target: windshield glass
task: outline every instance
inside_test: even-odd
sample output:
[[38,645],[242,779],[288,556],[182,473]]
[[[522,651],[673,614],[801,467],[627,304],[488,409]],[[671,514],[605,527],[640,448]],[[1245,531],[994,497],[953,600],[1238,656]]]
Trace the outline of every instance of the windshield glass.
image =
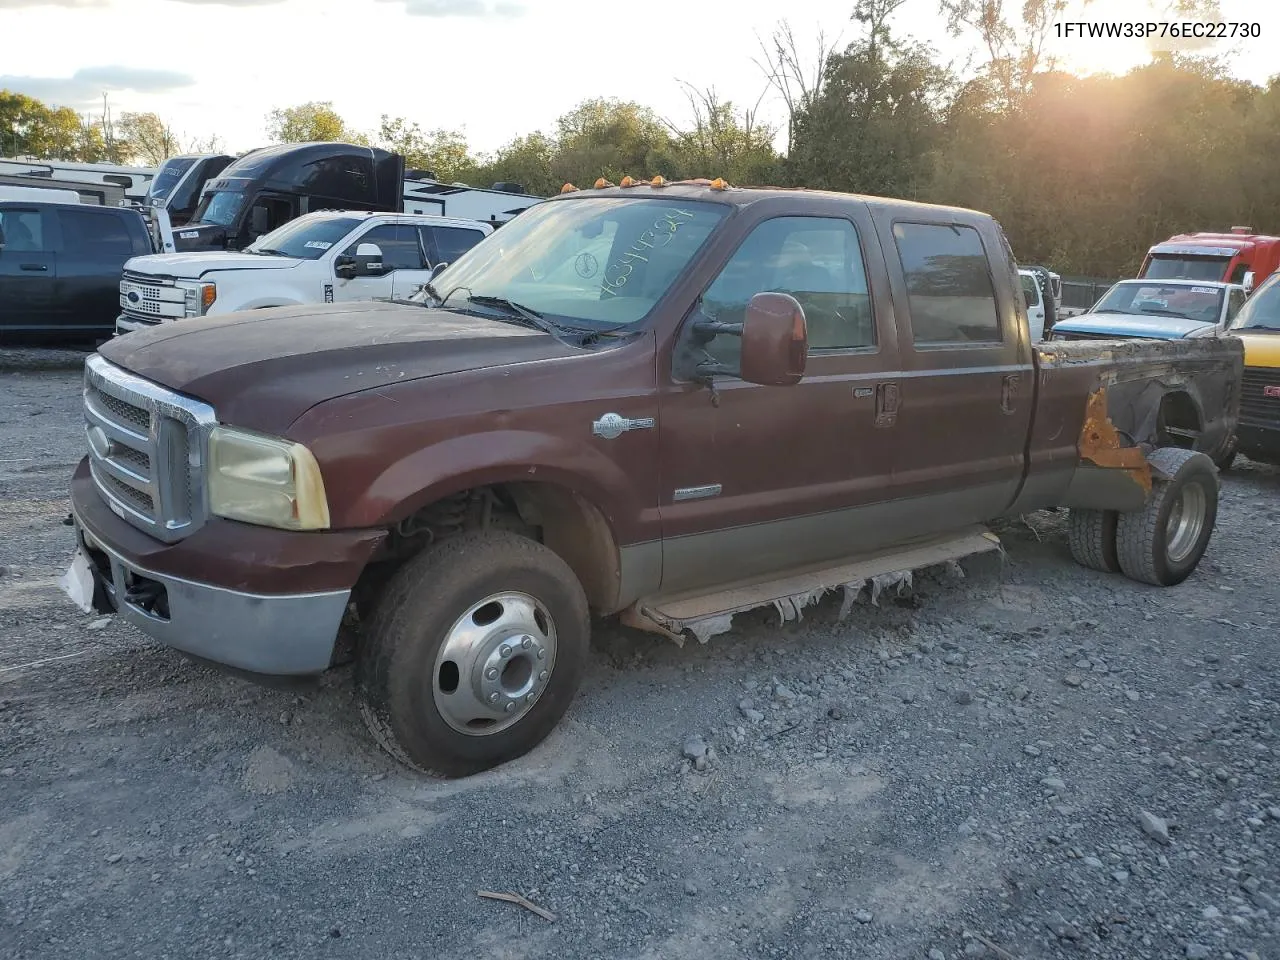
[[244,250],[249,253],[268,253],[310,260],[317,260],[362,222],[361,218],[338,216],[323,216],[314,218],[305,217],[291,221],[257,239]]
[[1219,257],[1183,257],[1158,255],[1152,257],[1144,278],[1157,280],[1168,279],[1181,279],[1215,281],[1224,281],[1229,258]]
[[1225,288],[1184,284],[1156,284],[1141,282],[1116,284],[1093,308],[1092,313],[1110,312],[1142,315],[1149,314],[1180,317],[1206,323],[1217,323],[1220,319]]
[[644,318],[675,281],[730,209],[723,205],[672,198],[593,197],[543,203],[529,208],[462,256],[435,282],[435,290],[452,304],[465,297],[502,298],[563,321],[610,329],[634,323]]
[[148,196],[152,199],[163,199],[169,196],[173,189],[195,162],[194,158],[171,158],[164,163],[149,185]]
[[230,226],[234,223],[245,199],[243,193],[231,191],[218,191],[204,195],[192,219],[196,223],[205,223]]
[[1261,286],[1248,298],[1231,325],[1231,329],[1248,329],[1280,332],[1280,273],[1277,273]]
[[1034,277],[1026,274],[1020,274],[1024,298],[1028,309],[1033,308],[1040,305],[1040,297],[1039,288]]

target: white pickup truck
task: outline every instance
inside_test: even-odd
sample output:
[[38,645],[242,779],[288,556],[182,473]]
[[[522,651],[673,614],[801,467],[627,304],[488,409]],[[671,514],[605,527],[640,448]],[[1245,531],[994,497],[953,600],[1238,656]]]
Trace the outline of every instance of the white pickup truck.
[[240,253],[206,251],[139,256],[126,261],[119,288],[121,313],[116,322],[116,335],[174,320],[276,306],[409,297],[431,278],[433,267],[451,262],[494,231],[488,223],[428,215],[325,211],[302,216],[263,236]]

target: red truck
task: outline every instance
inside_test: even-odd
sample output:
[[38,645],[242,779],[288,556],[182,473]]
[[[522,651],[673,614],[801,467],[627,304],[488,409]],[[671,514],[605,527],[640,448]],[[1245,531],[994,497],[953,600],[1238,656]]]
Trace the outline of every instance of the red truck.
[[382,746],[413,767],[462,776],[523,754],[545,737],[569,707],[587,661],[591,617],[611,616],[674,639],[723,632],[736,612],[769,604],[794,611],[830,590],[859,591],[869,580],[995,548],[985,521],[1048,507],[1069,506],[1070,551],[1081,564],[1160,586],[1179,583],[1196,569],[1214,528],[1219,487],[1212,456],[1231,440],[1236,424],[1243,347],[1233,338],[1032,344],[1016,261],[996,220],[974,211],[869,197],[657,181],[567,192],[526,211],[436,275],[423,303],[377,302],[299,306],[188,320],[116,337],[87,361],[84,397],[89,452],[70,482],[76,552],[63,586],[84,608],[113,611],[159,641],[206,660],[258,674],[315,675],[344,660],[340,624],[356,624],[355,675],[363,717]]
[[1249,226],[1234,226],[1229,233],[1199,233],[1175,235],[1165,242],[1151,247],[1138,274],[1138,278],[1218,281],[1244,285],[1247,293],[1280,266],[1280,237],[1254,234]]

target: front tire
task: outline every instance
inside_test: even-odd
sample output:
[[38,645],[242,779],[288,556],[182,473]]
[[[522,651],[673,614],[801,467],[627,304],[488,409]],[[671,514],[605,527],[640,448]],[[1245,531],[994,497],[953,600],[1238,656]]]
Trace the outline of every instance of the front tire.
[[523,755],[544,739],[565,713],[580,683],[589,649],[589,615],[584,591],[568,565],[549,549],[525,537],[500,531],[467,533],[441,542],[408,561],[391,579],[380,597],[362,644],[356,678],[362,716],[377,742],[397,759],[418,770],[456,777],[475,773]]
[[1155,469],[1169,479],[1153,475],[1151,494],[1143,510],[1119,513],[1117,528],[1117,548],[1120,565],[1125,575],[1134,580],[1160,586],[1171,586],[1182,582],[1196,569],[1205,552],[1215,524],[1218,506],[1219,482],[1217,470],[1212,460],[1204,454],[1178,448],[1160,448],[1147,459]]

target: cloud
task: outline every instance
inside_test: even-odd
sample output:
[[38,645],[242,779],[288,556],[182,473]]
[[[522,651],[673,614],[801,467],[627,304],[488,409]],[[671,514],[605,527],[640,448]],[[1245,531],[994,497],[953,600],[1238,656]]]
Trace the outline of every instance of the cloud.
[[103,92],[124,91],[148,94],[162,93],[194,85],[195,79],[190,75],[173,71],[110,65],[83,68],[68,78],[0,75],[0,88],[21,93],[58,106],[80,107],[100,103]]
[[512,0],[498,0],[492,3],[481,0],[379,0],[379,2],[394,2],[403,3],[405,11],[408,15],[435,18],[463,17],[468,18],[481,18],[485,17],[512,18],[522,16],[525,12],[524,6]]

